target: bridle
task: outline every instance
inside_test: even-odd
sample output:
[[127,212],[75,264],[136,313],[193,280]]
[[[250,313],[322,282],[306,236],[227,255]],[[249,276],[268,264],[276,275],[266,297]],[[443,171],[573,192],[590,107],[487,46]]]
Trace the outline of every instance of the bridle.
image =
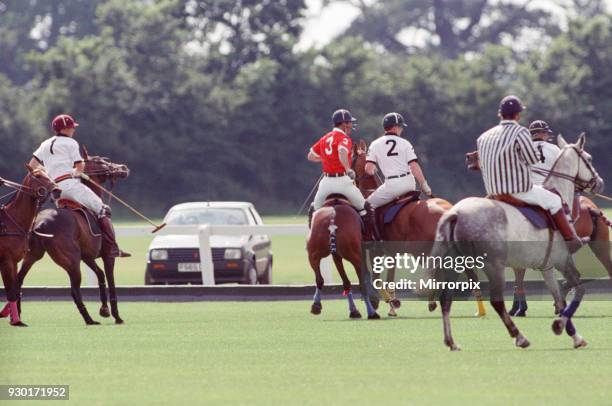
[[[546,176],[547,181],[551,176],[569,181],[573,183],[577,191],[582,192],[586,190],[592,190],[596,187],[599,176],[597,172],[574,144],[568,147],[573,149],[580,158],[578,169],[576,175],[574,176],[559,172],[554,170],[560,160],[560,156],[555,162],[550,170],[539,168],[532,168],[533,172]],[[580,165],[583,163],[588,168],[592,176],[590,180],[579,179],[578,175],[580,172]]]
[[[34,187],[21,184],[2,178],[0,183],[16,190],[11,193],[21,192],[31,197],[35,200],[36,206],[34,210],[35,216],[29,227],[28,231],[24,230],[13,217],[9,214],[4,205],[0,206],[0,210],[10,221],[17,229],[19,233],[10,233],[2,232],[1,235],[8,235],[25,236],[28,240],[33,230],[40,207],[48,198],[55,188],[57,190],[57,185],[51,181],[52,188],[49,190],[38,177],[31,173],[29,173],[27,179],[31,179],[38,184]],[[27,249],[29,250],[29,245]]]

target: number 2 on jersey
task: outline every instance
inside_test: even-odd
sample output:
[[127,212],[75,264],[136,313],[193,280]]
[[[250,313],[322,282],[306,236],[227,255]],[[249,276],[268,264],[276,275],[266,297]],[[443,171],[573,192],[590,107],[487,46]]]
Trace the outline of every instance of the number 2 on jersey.
[[388,156],[398,156],[399,154],[400,153],[396,152],[395,153],[396,141],[394,140],[389,139],[384,143],[388,145],[391,144],[391,148],[388,150],[387,155]]

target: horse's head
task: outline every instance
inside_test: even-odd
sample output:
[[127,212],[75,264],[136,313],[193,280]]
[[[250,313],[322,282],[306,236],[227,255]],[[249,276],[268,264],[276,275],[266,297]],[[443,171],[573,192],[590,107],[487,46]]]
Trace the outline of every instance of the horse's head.
[[570,176],[573,177],[573,181],[578,191],[584,191],[594,193],[599,193],[603,192],[604,186],[604,182],[594,167],[592,161],[592,156],[583,149],[586,142],[586,135],[582,133],[575,144],[567,143],[560,134],[557,138],[558,146],[562,149],[557,162],[565,162],[570,171]]
[[85,147],[83,148],[85,163],[85,173],[99,183],[103,183],[109,180],[114,181],[127,178],[129,175],[129,169],[126,165],[113,163],[107,157],[93,156],[89,156]]
[[355,171],[356,177],[355,181],[362,194],[366,197],[370,195],[378,187],[378,183],[376,177],[372,175],[368,175],[365,170],[367,150],[367,145],[364,140],[360,140],[359,143],[354,144],[352,154],[353,155],[352,168]]
[[38,169],[33,169],[30,165],[26,164],[26,168],[28,169],[28,174],[23,182],[26,192],[29,194],[41,204],[51,195],[52,195],[54,199],[58,199],[61,195],[61,191],[58,186],[47,174],[44,170]]

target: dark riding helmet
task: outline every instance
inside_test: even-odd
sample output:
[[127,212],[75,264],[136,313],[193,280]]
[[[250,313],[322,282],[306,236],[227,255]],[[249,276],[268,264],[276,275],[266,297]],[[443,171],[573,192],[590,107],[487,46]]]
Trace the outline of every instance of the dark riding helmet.
[[407,126],[404,119],[402,115],[398,113],[393,112],[385,115],[382,122],[383,126],[384,129],[388,129],[394,127],[394,126],[407,127]]
[[350,122],[352,123],[357,121],[357,119],[353,117],[349,111],[345,109],[340,109],[336,111],[335,111],[332,116],[332,121],[334,125],[339,125],[343,123]]
[[499,113],[503,116],[512,116],[522,112],[525,108],[518,97],[513,95],[510,95],[503,98],[500,102],[499,109]]
[[552,134],[553,132],[545,121],[541,120],[537,120],[532,122],[529,126],[529,130],[532,136],[536,134],[541,132],[545,132],[548,134]]

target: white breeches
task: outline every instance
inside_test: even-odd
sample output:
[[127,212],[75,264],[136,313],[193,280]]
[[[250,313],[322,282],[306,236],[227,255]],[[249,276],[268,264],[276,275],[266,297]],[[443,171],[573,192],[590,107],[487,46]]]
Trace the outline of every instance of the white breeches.
[[58,184],[61,190],[62,190],[61,197],[75,201],[92,210],[97,216],[102,212],[103,204],[102,199],[89,188],[80,182],[67,180]]
[[320,182],[314,200],[314,209],[317,210],[322,207],[327,197],[331,194],[337,193],[345,196],[357,210],[362,211],[364,208],[365,199],[359,189],[354,184],[352,180],[348,176],[336,177],[330,177],[324,176]]
[[558,211],[562,209],[562,199],[556,194],[547,190],[540,186],[534,185],[530,191],[526,192],[518,192],[511,195],[527,203],[539,206],[553,214],[557,213]]
[[412,191],[416,190],[416,182],[413,175],[409,175],[404,177],[398,178],[388,179],[371,194],[366,200],[375,208],[380,207],[390,202],[397,197]]

